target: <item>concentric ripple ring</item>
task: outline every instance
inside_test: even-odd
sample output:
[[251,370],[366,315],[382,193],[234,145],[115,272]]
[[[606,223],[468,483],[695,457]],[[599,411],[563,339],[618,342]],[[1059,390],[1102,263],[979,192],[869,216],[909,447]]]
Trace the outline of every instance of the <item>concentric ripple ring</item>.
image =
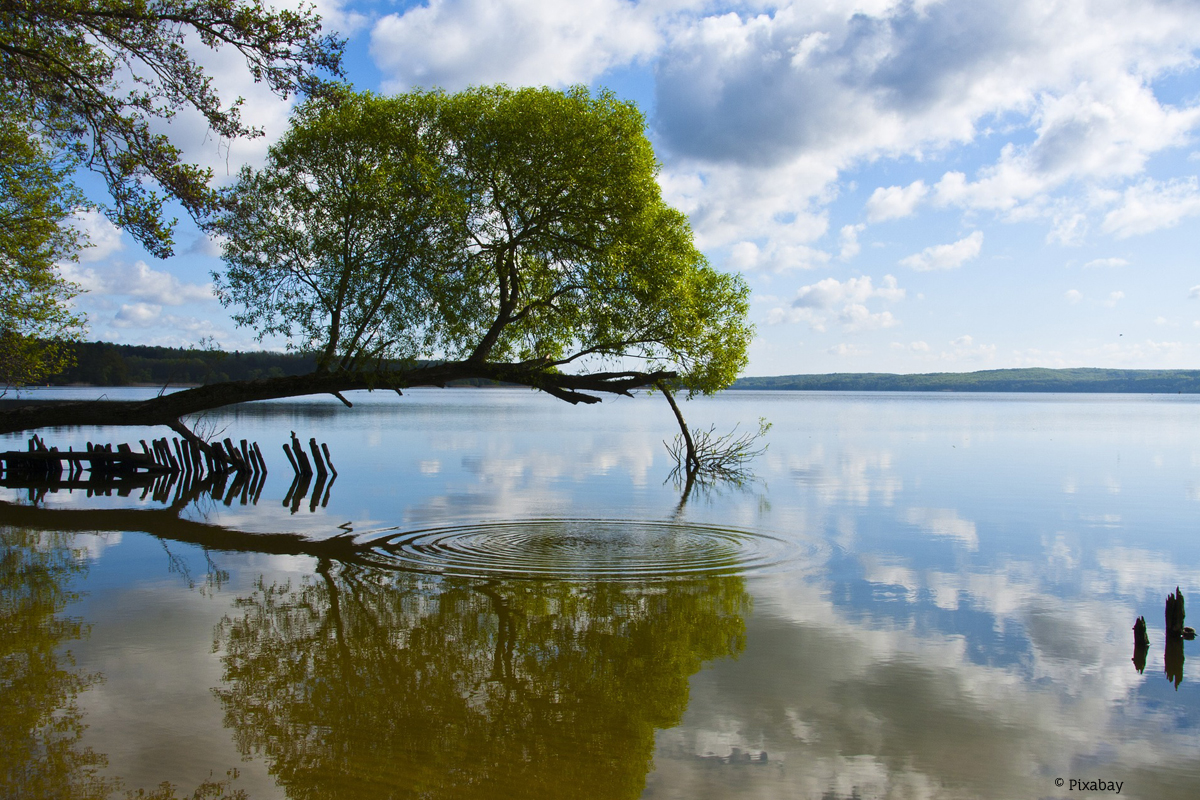
[[395,568],[463,577],[517,577],[537,579],[596,579],[620,581],[738,574],[770,568],[794,557],[797,545],[769,534],[681,522],[656,522],[602,519],[535,519],[531,520],[473,524],[389,533],[367,542],[374,557]]

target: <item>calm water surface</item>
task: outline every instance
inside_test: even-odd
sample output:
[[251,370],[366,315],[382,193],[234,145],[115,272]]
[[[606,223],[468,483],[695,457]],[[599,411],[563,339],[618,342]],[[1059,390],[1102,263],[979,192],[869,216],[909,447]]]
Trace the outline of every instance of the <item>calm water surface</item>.
[[[326,400],[258,404],[210,414],[200,425],[261,444],[271,473],[255,491],[113,497],[0,490],[0,796],[106,797],[171,781],[181,798],[237,769],[226,791],[243,790],[252,798],[1019,798],[1113,796],[1070,789],[1069,780],[1120,782],[1122,797],[1195,798],[1200,777],[1200,652],[1192,641],[1179,652],[1164,650],[1163,598],[1178,585],[1189,599],[1200,587],[1200,400],[1192,397],[731,393],[685,405],[692,424],[753,427],[760,415],[774,424],[754,482],[695,493],[682,504],[662,442],[674,425],[662,398],[641,396],[580,409],[522,390],[434,390],[357,396],[354,410]],[[332,484],[296,492],[280,446],[291,431],[328,443],[340,474]],[[43,431],[50,444],[138,441],[146,429]],[[1134,664],[1131,625],[1145,614],[1152,643],[1141,671]],[[24,437],[7,437],[0,449],[24,448]]]

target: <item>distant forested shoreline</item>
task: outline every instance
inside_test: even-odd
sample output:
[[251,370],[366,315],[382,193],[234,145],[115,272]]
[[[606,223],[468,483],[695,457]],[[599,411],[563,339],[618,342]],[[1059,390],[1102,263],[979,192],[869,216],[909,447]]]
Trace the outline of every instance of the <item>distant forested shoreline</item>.
[[[846,391],[875,392],[1017,392],[1110,393],[1200,393],[1200,370],[1156,370],[1077,368],[1070,369],[1026,368],[954,373],[896,374],[888,373],[833,373],[739,378],[730,390]],[[201,385],[233,380],[249,380],[310,374],[316,367],[316,358],[310,354],[260,351],[232,352],[194,348],[175,348],[93,342],[73,344],[75,365],[48,379],[48,385],[86,385],[109,386],[146,385]],[[495,382],[473,381],[472,385],[491,385]]]
[[1077,368],[1068,369],[1025,368],[991,370],[962,373],[893,374],[887,373],[844,373],[741,378],[730,388],[736,390],[943,392],[1051,392],[1076,393],[1200,393],[1200,370],[1156,370]]
[[[308,375],[316,370],[316,356],[312,354],[260,351],[234,352],[197,348],[179,348],[118,344],[103,342],[73,343],[73,365],[44,381],[49,386],[83,385],[108,386],[193,386],[245,380],[253,380]],[[492,381],[481,380],[455,381],[454,385],[499,385]]]

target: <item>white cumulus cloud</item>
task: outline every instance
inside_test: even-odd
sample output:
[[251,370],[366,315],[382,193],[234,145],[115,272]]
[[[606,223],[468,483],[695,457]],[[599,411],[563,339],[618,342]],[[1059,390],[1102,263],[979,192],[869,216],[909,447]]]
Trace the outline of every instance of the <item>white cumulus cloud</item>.
[[867,306],[868,301],[877,300],[892,303],[902,300],[907,292],[898,285],[894,276],[886,274],[877,287],[870,276],[840,281],[831,277],[800,288],[789,306],[772,308],[767,317],[769,324],[807,322],[815,331],[824,331],[836,322],[849,331],[871,330],[892,327],[900,323],[890,311],[871,311]]
[[976,344],[974,338],[970,335],[965,334],[950,341],[951,350],[942,350],[938,357],[942,360],[950,363],[960,362],[982,362],[994,359],[997,348],[995,344]]
[[984,0],[913,3],[830,0],[824,3],[768,2],[708,15],[679,11],[655,17],[664,42],[655,62],[656,109],[652,122],[672,183],[692,181],[689,212],[702,239],[721,246],[741,239],[740,226],[754,227],[756,242],[795,234],[787,229],[803,216],[819,220],[843,172],[880,159],[914,158],[919,163],[987,137],[999,153],[986,165],[877,189],[866,205],[869,221],[902,218],[925,202],[1049,223],[1049,241],[1079,244],[1095,209],[1080,200],[1079,186],[1116,186],[1140,178],[1151,156],[1189,144],[1200,124],[1200,105],[1189,99],[1174,105],[1156,96],[1154,82],[1158,76],[1195,69],[1200,39],[1200,5],[1169,1],[1125,2]]
[[869,355],[870,351],[858,345],[850,343],[840,343],[827,349],[827,353],[841,357],[856,357]]
[[953,243],[928,247],[921,252],[901,259],[900,264],[918,271],[944,270],[957,268],[966,262],[977,257],[981,251],[983,240],[983,232],[976,231],[968,236]]
[[1125,190],[1119,207],[1112,210],[1105,216],[1102,229],[1120,238],[1147,233],[1164,228],[1173,227],[1186,217],[1200,214],[1200,187],[1195,176],[1188,178],[1161,182],[1148,179]]
[[914,213],[918,204],[930,192],[923,181],[918,180],[905,187],[895,186],[877,188],[868,200],[866,208],[869,221],[873,222],[908,217]]
[[73,264],[61,265],[60,270],[65,278],[78,284],[84,291],[97,296],[124,296],[141,301],[141,305],[180,305],[192,302],[206,302],[215,300],[211,284],[195,284],[185,282],[168,272],[155,270],[140,260],[132,264],[114,263],[99,267],[83,267]]
[[1084,269],[1100,268],[1114,268],[1128,266],[1130,262],[1125,259],[1117,257],[1111,257],[1109,258],[1095,259],[1087,262],[1083,266]]
[[849,261],[861,251],[861,246],[858,240],[858,234],[862,232],[865,228],[864,224],[851,225],[847,224],[841,228],[839,237],[840,245],[839,259],[843,261]]
[[570,4],[551,0],[431,0],[426,4],[378,19],[371,33],[371,55],[385,76],[384,88],[393,92],[419,86],[458,90],[470,85],[501,82],[516,85],[563,85],[589,81],[609,68],[652,54],[663,42],[653,5],[617,0],[573,0]]
[[77,213],[70,223],[86,237],[89,243],[79,254],[79,261],[84,262],[102,261],[125,248],[121,236],[121,231],[99,212],[92,210],[86,210]]
[[900,289],[894,276],[888,275],[883,278],[879,287],[874,286],[872,279],[868,276],[860,278],[851,278],[843,282],[831,277],[799,289],[792,304],[795,307],[829,308],[844,302],[861,303],[872,297],[878,297],[891,301],[903,299],[906,290]]
[[118,327],[144,327],[157,323],[163,310],[160,305],[139,302],[132,304],[123,304],[115,316],[113,324]]

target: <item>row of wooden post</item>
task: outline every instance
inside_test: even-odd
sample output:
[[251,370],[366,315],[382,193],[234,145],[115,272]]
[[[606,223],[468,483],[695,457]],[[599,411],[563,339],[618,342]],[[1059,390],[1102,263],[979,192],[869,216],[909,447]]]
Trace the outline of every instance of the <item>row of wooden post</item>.
[[247,478],[261,474],[266,475],[267,468],[257,441],[250,443],[243,438],[238,447],[228,437],[221,441],[211,442],[209,446],[216,454],[200,447],[198,442],[191,440],[181,442],[177,437],[169,441],[165,438],[152,440],[153,453],[144,439],[140,441],[144,452],[151,457],[160,468],[166,471],[200,476],[204,474],[219,475],[234,473]]
[[58,453],[57,448],[47,448],[43,440],[34,433],[27,441],[27,453],[16,451],[3,454],[0,458],[0,467],[8,478],[20,477],[30,479],[42,478],[49,480],[59,480],[63,472],[62,460],[53,457]]
[[316,470],[315,474],[323,478],[330,474],[335,478],[338,474],[331,461],[328,447],[326,443],[322,443],[319,448],[315,437],[310,438],[309,444],[312,455],[311,463],[294,431],[292,431],[290,445],[284,442],[283,449],[286,456],[297,476],[310,477],[314,475],[314,463]]
[[0,461],[6,478],[61,482],[66,461],[67,482],[77,481],[86,469],[96,479],[140,473],[165,474],[217,475],[232,473],[243,474],[247,477],[268,472],[259,445],[242,439],[238,448],[229,437],[202,450],[198,441],[161,438],[150,441],[140,440],[141,453],[124,443],[118,445],[86,443],[86,451],[50,449],[35,433],[27,442],[28,450],[0,453]]
[[[44,492],[78,488],[104,495],[114,490],[123,495],[142,487],[144,496],[152,491],[155,500],[167,501],[174,490],[175,500],[194,491],[211,490],[228,505],[240,494],[244,505],[250,498],[256,504],[265,482],[267,468],[259,444],[241,440],[237,446],[230,438],[211,442],[208,449],[193,440],[168,439],[140,440],[141,453],[123,443],[116,446],[87,443],[86,451],[62,451],[48,447],[36,434],[28,440],[28,452],[0,453],[0,465],[7,465],[4,484]],[[282,446],[296,476],[283,503],[295,513],[308,492],[312,477],[316,477],[309,510],[328,504],[330,488],[338,473],[332,462],[328,445],[310,437],[308,453],[292,431],[290,441]],[[234,477],[233,487],[225,494],[225,478]],[[69,466],[70,473],[64,481],[63,461]],[[91,475],[85,480],[81,477],[86,468]]]

